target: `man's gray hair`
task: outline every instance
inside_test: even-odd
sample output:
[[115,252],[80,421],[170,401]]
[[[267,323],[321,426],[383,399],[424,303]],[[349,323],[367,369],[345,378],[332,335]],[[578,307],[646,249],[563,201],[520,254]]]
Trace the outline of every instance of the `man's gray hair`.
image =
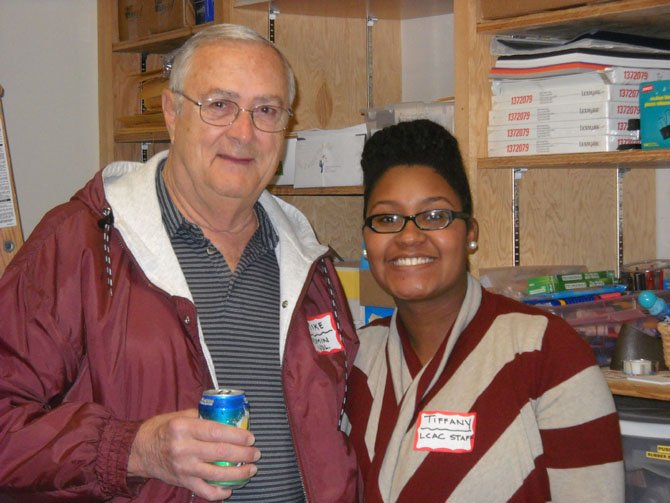
[[296,86],[294,73],[288,61],[281,51],[272,43],[252,29],[245,26],[232,24],[216,24],[200,31],[187,40],[181,47],[172,54],[172,61],[167,63],[170,68],[169,86],[172,91],[183,92],[184,82],[190,70],[194,53],[199,48],[206,45],[214,45],[221,42],[233,41],[253,43],[270,47],[279,57],[285,71],[289,95],[289,102],[287,106],[291,107],[296,93]]

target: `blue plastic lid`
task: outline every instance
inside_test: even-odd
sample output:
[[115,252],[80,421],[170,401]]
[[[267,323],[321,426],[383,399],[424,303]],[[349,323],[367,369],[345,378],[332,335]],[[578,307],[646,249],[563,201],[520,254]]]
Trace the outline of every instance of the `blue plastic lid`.
[[638,297],[638,301],[641,306],[647,310],[651,308],[657,300],[658,298],[654,292],[647,290],[640,293]]

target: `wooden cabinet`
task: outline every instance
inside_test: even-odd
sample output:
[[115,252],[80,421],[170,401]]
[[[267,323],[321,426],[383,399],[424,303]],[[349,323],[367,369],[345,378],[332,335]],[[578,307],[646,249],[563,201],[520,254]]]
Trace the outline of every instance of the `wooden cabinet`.
[[[270,27],[268,9],[279,11],[273,29],[276,42],[293,64],[298,81],[295,129],[347,127],[362,121],[360,111],[370,104],[379,105],[401,101],[401,59],[400,20],[454,12],[454,33],[456,116],[455,132],[466,160],[475,200],[475,213],[480,222],[480,247],[472,262],[474,272],[483,267],[553,264],[585,264],[591,269],[615,269],[620,264],[655,257],[656,229],[655,168],[670,165],[670,150],[488,158],[486,131],[490,101],[488,71],[493,61],[489,51],[491,36],[503,33],[577,33],[594,27],[665,36],[670,18],[670,3],[651,0],[613,1],[495,21],[482,21],[477,0],[296,0],[215,0],[215,21],[245,24],[266,35]],[[145,65],[147,69],[160,67],[160,55],[181,44],[197,27],[175,31],[136,42],[118,42],[115,0],[99,0],[100,119],[101,165],[115,159],[138,159],[143,144],[148,154],[167,147],[165,133],[121,130],[115,118],[137,112],[137,90],[132,77]],[[321,240],[346,257],[358,257],[362,216],[361,187],[328,189],[277,188],[276,193],[302,209],[311,220]],[[367,25],[368,18],[377,19],[371,30]]]
[[[400,16],[428,15],[439,12],[442,0],[387,0],[371,3],[380,5],[373,15],[380,16],[375,23],[372,38],[367,25],[366,1],[354,0],[332,2],[332,1],[273,2],[273,7],[280,11],[273,25],[274,39],[294,67],[298,83],[294,129],[323,128],[342,128],[363,122],[361,111],[371,103],[381,104],[398,102],[401,98]],[[167,148],[167,134],[163,129],[123,128],[117,118],[140,112],[136,77],[143,67],[147,70],[160,68],[162,55],[177,47],[200,27],[186,28],[132,42],[118,42],[117,0],[98,0],[100,87],[100,139],[101,167],[115,159],[140,159],[144,148],[148,154]],[[360,187],[308,190],[277,189],[281,196],[304,211],[314,226],[321,241],[332,246],[341,256],[359,257],[361,244],[362,200]],[[231,22],[250,26],[262,34],[268,34],[270,25],[268,12],[269,2],[215,0],[215,22]],[[370,62],[368,53],[374,53],[374,59]]]

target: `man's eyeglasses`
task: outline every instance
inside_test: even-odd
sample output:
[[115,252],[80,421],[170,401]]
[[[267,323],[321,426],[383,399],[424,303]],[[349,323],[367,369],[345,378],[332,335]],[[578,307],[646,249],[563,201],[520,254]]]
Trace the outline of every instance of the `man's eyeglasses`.
[[172,91],[176,94],[180,95],[195,105],[199,107],[201,120],[208,124],[215,126],[230,126],[237,118],[242,110],[251,114],[252,122],[257,129],[266,132],[279,132],[283,131],[287,128],[290,117],[293,115],[292,111],[275,105],[258,105],[249,110],[242,108],[235,102],[230,100],[219,98],[208,98],[200,102],[193,99],[179,91]]
[[364,227],[368,227],[373,231],[377,233],[397,233],[402,231],[405,227],[408,221],[412,221],[420,230],[431,231],[445,229],[457,218],[467,220],[471,217],[468,213],[454,211],[447,209],[434,209],[418,213],[414,215],[404,215],[393,213],[371,215],[365,219]]

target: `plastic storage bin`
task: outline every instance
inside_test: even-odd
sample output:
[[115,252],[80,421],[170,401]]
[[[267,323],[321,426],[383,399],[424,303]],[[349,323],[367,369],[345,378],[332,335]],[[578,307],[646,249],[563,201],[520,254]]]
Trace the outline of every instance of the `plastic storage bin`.
[[[650,334],[656,334],[655,327],[658,321],[654,316],[650,316],[638,303],[637,298],[639,291],[623,296],[581,303],[558,306],[538,306],[550,311],[566,320],[592,348],[599,366],[609,366],[616,346],[616,340],[622,325],[627,323]],[[670,303],[670,291],[663,290],[654,292],[660,297]]]
[[623,396],[615,396],[615,403],[619,414],[622,437],[626,486],[625,503],[670,503],[670,402]]

